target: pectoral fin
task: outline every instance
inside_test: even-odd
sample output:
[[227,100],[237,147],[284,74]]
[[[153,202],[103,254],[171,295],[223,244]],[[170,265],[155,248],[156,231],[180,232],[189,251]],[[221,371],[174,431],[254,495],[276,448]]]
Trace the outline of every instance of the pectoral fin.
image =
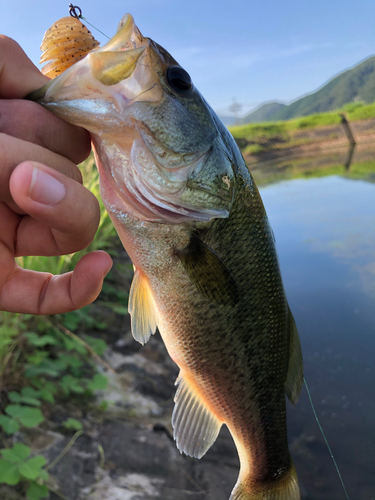
[[200,458],[205,454],[215,441],[221,428],[222,424],[212,412],[208,409],[206,405],[199,397],[191,386],[180,373],[176,383],[178,387],[175,398],[175,405],[172,417],[172,425],[174,429],[173,435],[179,450],[192,457]]
[[189,276],[200,292],[211,300],[221,304],[230,304],[234,305],[237,301],[237,290],[236,283],[223,263],[217,255],[194,233],[191,238],[189,245],[183,250],[176,253]]
[[296,325],[292,314],[289,308],[289,325],[290,333],[289,356],[289,360],[288,371],[285,386],[286,393],[290,402],[294,405],[296,404],[299,398],[303,383],[303,362],[300,341]]
[[157,326],[157,310],[147,278],[141,271],[135,269],[133,280],[130,291],[129,298],[129,305],[128,309],[131,316],[131,328],[134,339],[141,343],[143,345],[148,341],[151,335],[155,333]]

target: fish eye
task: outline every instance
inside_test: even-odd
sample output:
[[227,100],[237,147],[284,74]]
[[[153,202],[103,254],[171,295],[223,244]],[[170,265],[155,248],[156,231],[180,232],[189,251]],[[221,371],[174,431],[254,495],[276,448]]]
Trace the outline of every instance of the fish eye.
[[172,66],[167,69],[166,78],[168,83],[171,88],[179,93],[184,93],[188,91],[192,88],[192,82],[190,77],[188,73],[182,68],[178,66]]

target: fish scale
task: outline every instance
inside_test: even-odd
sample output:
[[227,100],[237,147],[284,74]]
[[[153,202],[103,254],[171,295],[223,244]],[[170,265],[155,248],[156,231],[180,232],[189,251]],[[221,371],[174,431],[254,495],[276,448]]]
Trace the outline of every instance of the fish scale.
[[122,20],[118,33],[103,47],[91,53],[32,96],[57,115],[90,131],[100,176],[101,195],[122,242],[133,262],[135,271],[129,299],[133,337],[144,345],[158,327],[169,354],[180,368],[172,418],[175,440],[180,451],[197,458],[203,456],[214,442],[223,424],[228,427],[237,448],[241,464],[239,477],[229,500],[296,500],[300,498],[296,472],[288,450],[285,393],[294,405],[298,400],[303,380],[302,356],[297,330],[285,296],[273,236],[259,192],[233,139],[192,83],[189,76],[167,52],[151,40],[142,36],[129,15]]
[[[277,259],[271,234],[264,224],[264,210],[258,194],[249,193],[254,197],[259,209],[244,213],[242,199],[247,194],[245,185],[237,189],[238,209],[235,202],[230,218],[215,220],[203,239],[220,256],[234,276],[243,298],[234,308],[218,307],[202,297],[188,280],[184,287],[183,279],[187,280],[182,269],[177,273],[169,273],[175,282],[164,280],[163,286],[157,278],[158,287],[155,291],[155,299],[164,318],[162,332],[167,348],[171,342],[175,345],[181,345],[181,353],[185,361],[184,371],[191,371],[193,378],[201,380],[202,398],[208,388],[212,389],[210,398],[218,401],[215,413],[221,415],[226,408],[224,419],[232,433],[236,433],[236,428],[243,429],[250,425],[258,430],[248,436],[247,447],[250,451],[252,434],[259,438],[262,422],[250,423],[255,408],[259,408],[260,420],[264,414],[267,428],[267,416],[274,412],[280,416],[275,423],[276,431],[261,433],[271,438],[266,454],[277,458],[275,471],[262,465],[261,470],[272,476],[280,467],[279,455],[284,457],[283,462],[290,462],[286,439],[284,386],[286,377],[288,344],[287,325],[287,306],[277,265]],[[238,226],[248,225],[252,228],[250,240],[247,233],[243,231],[243,241],[238,236],[234,242],[232,228]],[[264,281],[263,267],[273,267],[274,273]],[[164,267],[160,257],[166,253],[159,251],[155,265],[160,269]],[[269,401],[269,388],[276,385],[276,397]],[[253,254],[262,255],[254,273]],[[162,310],[166,295],[170,296],[168,302],[169,308]],[[261,224],[253,224],[251,218],[261,220]],[[262,381],[271,379],[261,391]],[[268,320],[274,317],[282,317],[279,321]],[[173,303],[172,297],[182,297]],[[147,264],[142,262],[141,266],[147,270]],[[244,258],[237,259],[241,251]],[[153,265],[146,271],[151,274]],[[237,332],[236,337],[227,332]],[[233,420],[232,426],[228,421],[228,417]],[[242,252],[244,244],[248,251]],[[276,448],[280,441],[280,451]],[[182,268],[176,260],[176,266]],[[266,299],[271,295],[271,301]],[[226,387],[222,384],[225,379]],[[264,446],[264,439],[260,444]]]

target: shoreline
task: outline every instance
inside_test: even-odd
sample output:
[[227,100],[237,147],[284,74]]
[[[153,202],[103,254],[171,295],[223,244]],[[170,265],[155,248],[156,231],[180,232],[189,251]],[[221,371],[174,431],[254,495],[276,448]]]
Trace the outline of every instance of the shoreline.
[[[344,125],[340,124],[320,126],[309,129],[304,129],[291,132],[287,137],[275,134],[267,137],[261,136],[255,140],[250,140],[234,137],[248,165],[274,159],[298,156],[309,154],[323,154],[327,152],[341,149],[344,147],[349,147],[352,143],[348,137]],[[356,146],[366,145],[375,142],[375,118],[349,122],[350,128],[354,138]],[[258,146],[260,150],[256,152],[248,152],[245,150]]]

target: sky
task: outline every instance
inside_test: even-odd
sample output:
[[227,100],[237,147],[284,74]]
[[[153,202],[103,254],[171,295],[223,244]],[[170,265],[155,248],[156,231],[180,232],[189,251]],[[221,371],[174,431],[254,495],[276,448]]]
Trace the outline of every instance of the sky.
[[[87,20],[110,37],[115,33],[119,21],[126,12],[130,12],[143,35],[151,38],[164,47],[189,73],[195,85],[219,115],[231,116],[229,109],[234,99],[243,106],[240,114],[246,114],[265,102],[274,100],[287,103],[316,90],[337,74],[353,66],[375,53],[375,2],[371,0],[273,0],[233,0],[225,2],[221,0],[138,0],[128,3],[122,0],[76,0]],[[15,39],[38,67],[40,53],[39,47],[44,33],[54,22],[68,14],[68,1],[50,0],[11,0],[0,0],[0,32]],[[94,36],[104,45],[106,39],[93,29]]]

